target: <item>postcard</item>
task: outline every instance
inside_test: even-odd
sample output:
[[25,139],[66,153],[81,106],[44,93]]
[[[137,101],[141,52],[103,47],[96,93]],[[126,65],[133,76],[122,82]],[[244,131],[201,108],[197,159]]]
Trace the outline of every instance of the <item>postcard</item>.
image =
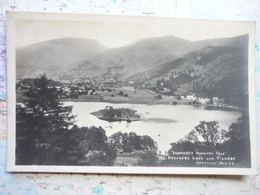
[[7,12],[7,61],[8,83],[8,141],[7,170],[11,172],[48,172],[142,174],[202,174],[245,175],[256,173],[256,127],[254,61],[255,23],[242,21],[220,21],[151,17],[38,13]]

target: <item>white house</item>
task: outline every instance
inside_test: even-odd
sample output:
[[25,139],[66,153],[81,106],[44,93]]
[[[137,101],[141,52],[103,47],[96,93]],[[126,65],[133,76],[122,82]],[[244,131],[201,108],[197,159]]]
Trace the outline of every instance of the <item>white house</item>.
[[193,101],[195,101],[196,100],[196,96],[194,95],[187,95],[186,98],[186,100]]
[[204,105],[205,105],[210,102],[210,99],[206,98],[198,98],[198,100],[197,101]]

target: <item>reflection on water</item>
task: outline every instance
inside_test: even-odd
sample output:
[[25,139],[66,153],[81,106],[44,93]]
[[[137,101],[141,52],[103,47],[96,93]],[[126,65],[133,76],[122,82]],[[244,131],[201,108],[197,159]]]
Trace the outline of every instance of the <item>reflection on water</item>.
[[176,120],[164,118],[146,118],[148,119],[143,118],[142,120],[143,122],[147,122],[162,123],[173,123],[178,122]]
[[[158,145],[158,149],[163,152],[170,149],[170,143],[175,142],[187,135],[200,121],[211,121],[215,120],[219,122],[220,129],[224,129],[228,130],[229,126],[239,117],[240,117],[242,113],[235,111],[207,110],[200,107],[195,107],[187,105],[179,105],[175,106],[165,105],[156,105],[134,104],[115,104],[100,102],[67,102],[64,104],[73,106],[72,114],[76,115],[76,121],[78,126],[100,126],[106,130],[106,135],[109,136],[119,131],[125,133],[134,132],[138,135],[148,135],[156,141]],[[115,108],[129,108],[137,111],[137,114],[141,116],[141,121],[139,121],[128,123],[126,121],[118,122],[110,122],[99,119],[89,113],[105,108],[107,106],[112,106]]]

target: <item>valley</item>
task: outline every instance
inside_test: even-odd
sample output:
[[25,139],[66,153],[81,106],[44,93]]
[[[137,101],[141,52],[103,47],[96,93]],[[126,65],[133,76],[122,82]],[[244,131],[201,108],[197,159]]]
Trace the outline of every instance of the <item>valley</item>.
[[[17,50],[17,87],[21,90],[28,88],[28,84],[24,81],[42,74],[46,74],[53,82],[57,82],[55,85],[60,92],[60,99],[70,99],[74,101],[101,101],[115,103],[175,104],[179,103],[184,104],[204,104],[217,105],[219,107],[228,105],[233,107],[246,108],[248,103],[248,88],[247,67],[248,63],[247,48],[248,36],[246,35],[230,38],[216,39],[192,42],[170,35],[163,37],[158,37],[141,40],[129,45],[116,48],[107,48],[97,41],[93,40],[85,40],[74,38],[66,38],[35,44],[22,49]],[[191,96],[195,98],[188,98]]]

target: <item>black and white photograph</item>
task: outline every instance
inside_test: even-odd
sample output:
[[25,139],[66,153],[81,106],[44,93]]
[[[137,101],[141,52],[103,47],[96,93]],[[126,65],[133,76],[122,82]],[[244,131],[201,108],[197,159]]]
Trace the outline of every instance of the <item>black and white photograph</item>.
[[7,166],[9,171],[32,172],[134,173],[145,174],[249,174],[256,170],[256,135],[255,128],[254,56],[255,22],[220,21],[124,16],[77,15],[63,14],[16,13],[8,12],[7,17],[8,125],[8,161]]

